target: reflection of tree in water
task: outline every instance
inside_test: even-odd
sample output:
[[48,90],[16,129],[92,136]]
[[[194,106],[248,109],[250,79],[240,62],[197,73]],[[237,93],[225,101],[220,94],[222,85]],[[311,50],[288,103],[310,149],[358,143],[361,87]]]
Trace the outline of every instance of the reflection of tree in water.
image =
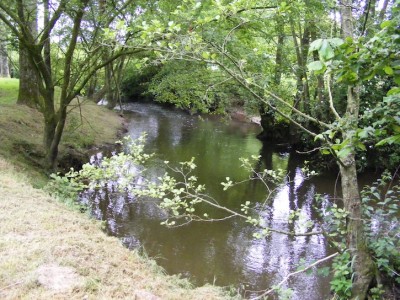
[[[244,289],[251,290],[251,286],[258,286],[267,280],[273,284],[294,270],[301,259],[309,260],[324,257],[326,253],[325,238],[316,236],[292,237],[274,233],[263,239],[256,239],[243,236],[245,231],[241,230],[237,232],[231,231],[232,236],[228,239],[237,241],[235,248],[235,261],[243,267],[243,275],[248,281]],[[286,231],[299,231],[304,232],[314,230],[310,228],[304,228],[306,219],[316,220],[316,216],[312,206],[315,189],[314,184],[306,181],[300,167],[302,158],[292,151],[291,153],[282,155],[282,159],[286,161],[286,170],[287,176],[282,185],[278,189],[276,193],[269,201],[265,207],[257,206],[258,212],[263,218],[267,226]],[[260,153],[260,158],[254,166],[255,172],[261,172],[265,169],[276,170],[279,166],[273,164],[277,162],[277,149],[264,143]],[[316,278],[304,275],[296,283],[296,290],[306,290],[315,285]],[[299,210],[300,216],[294,219],[292,223],[287,222],[290,211]],[[247,189],[256,189],[257,182],[252,181]],[[246,296],[255,296],[251,292],[247,292]]]
[[83,198],[86,199],[88,205],[92,214],[95,218],[99,220],[106,221],[106,230],[108,234],[116,236],[120,236],[120,229],[123,223],[129,221],[131,205],[129,205],[131,201],[129,197],[120,193],[115,190],[115,186],[111,185],[111,186],[102,189],[90,190],[84,193]]
[[[118,186],[117,182],[108,181],[103,188],[94,189],[90,189],[81,194],[81,201],[88,206],[91,213],[98,220],[106,221],[106,227],[105,229],[108,234],[115,236],[121,236],[119,231],[123,224],[129,220],[131,209],[130,203],[134,202],[134,198],[126,193],[121,193],[117,186]],[[102,153],[97,153],[91,157],[90,162],[92,164],[99,165],[104,157]],[[115,155],[115,151],[108,154],[111,155]]]

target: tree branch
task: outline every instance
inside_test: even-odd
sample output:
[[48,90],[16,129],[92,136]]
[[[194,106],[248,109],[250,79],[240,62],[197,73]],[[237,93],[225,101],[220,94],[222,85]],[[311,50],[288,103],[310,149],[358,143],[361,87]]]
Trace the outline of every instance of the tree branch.
[[340,121],[341,119],[340,115],[337,112],[334,106],[333,100],[330,83],[330,74],[326,74],[325,79],[327,87],[329,99],[329,105],[331,110],[335,117],[337,121]]
[[279,283],[273,288],[268,290],[260,295],[256,297],[252,298],[252,300],[261,299],[275,291],[276,289],[280,287],[287,281],[292,277],[296,275],[306,271],[324,262],[333,258],[339,254],[337,251],[336,253],[335,253],[317,261],[303,269],[297,271],[289,274]]
[[238,14],[246,11],[253,10],[260,10],[275,9],[278,7],[276,6],[259,6],[257,7],[245,8],[241,9],[236,12]]

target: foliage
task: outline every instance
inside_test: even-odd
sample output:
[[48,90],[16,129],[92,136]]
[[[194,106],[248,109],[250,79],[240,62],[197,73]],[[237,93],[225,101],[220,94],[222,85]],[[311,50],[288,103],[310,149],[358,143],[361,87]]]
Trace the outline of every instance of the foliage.
[[124,78],[122,84],[121,90],[125,101],[146,101],[153,100],[145,94],[148,92],[148,87],[152,79],[159,71],[159,67],[151,65],[144,67],[138,70],[136,66],[129,64],[125,71]]
[[51,180],[48,183],[44,188],[49,194],[60,201],[64,203],[69,207],[80,210],[80,211],[85,210],[85,207],[77,202],[78,194],[87,186],[80,181],[80,179],[76,180],[77,174],[71,169],[68,173],[63,176],[59,173],[50,175]]
[[144,134],[136,140],[132,141],[129,137],[125,137],[123,141],[118,141],[117,143],[124,145],[127,153],[122,151],[109,157],[103,158],[100,162],[92,164],[88,163],[83,165],[81,171],[73,171],[73,176],[77,176],[82,180],[87,181],[87,188],[95,189],[104,187],[111,183],[113,183],[122,190],[132,188],[137,180],[141,176],[145,169],[140,166],[146,162],[152,155],[144,153],[144,142],[146,137]]
[[392,170],[397,168],[400,164],[400,149],[398,146],[400,143],[400,94],[393,94],[382,98],[384,99],[372,107],[367,109],[360,117],[360,128],[357,133],[358,137],[366,146],[366,153],[362,153],[360,156],[364,157],[364,163],[371,168],[378,166],[383,169],[388,169]]
[[378,270],[384,274],[396,280],[397,283],[400,283],[400,258],[398,254],[400,247],[400,222],[398,212],[400,201],[400,185],[393,182],[393,180],[399,180],[391,176],[389,172],[384,172],[380,178],[370,186],[365,186],[361,193],[363,205],[363,212],[364,224],[367,234],[369,248],[373,254]]
[[[34,10],[43,10],[43,30],[36,32],[34,26],[27,26],[27,12],[30,8],[27,2],[13,1],[8,4],[0,3],[0,20],[7,26],[27,54],[31,64],[36,67],[31,70],[37,80],[30,84],[37,87],[41,97],[36,97],[32,105],[40,110],[44,118],[44,127],[43,138],[46,157],[45,157],[47,168],[55,169],[59,145],[67,118],[67,107],[84,89],[97,72],[117,60],[124,61],[121,57],[141,51],[125,48],[128,41],[135,38],[135,34],[127,29],[127,24],[133,25],[137,19],[131,16],[131,12],[138,8],[141,2],[121,1],[112,5],[106,1],[99,3],[87,0],[73,1],[61,1],[54,5],[48,1],[42,2],[32,1]],[[59,101],[55,99],[54,90],[57,85],[61,90]],[[31,19],[36,18],[32,13]],[[114,78],[119,77],[114,73]]]
[[[378,146],[396,144],[400,142],[399,135],[398,95],[399,91],[395,84],[399,85],[400,76],[396,70],[400,68],[398,64],[398,47],[400,36],[395,24],[399,20],[397,16],[381,25],[383,29],[366,43],[362,38],[356,41],[349,38],[345,40],[336,38],[328,39],[320,39],[313,42],[310,47],[310,51],[318,51],[320,60],[309,63],[308,67],[317,73],[324,73],[328,76],[336,76],[337,83],[354,84],[365,83],[366,88],[371,88],[371,80],[375,83],[374,89],[381,89],[385,84],[388,97],[372,100],[370,96],[361,97],[358,109],[363,113],[360,119],[360,124],[355,137],[351,140],[342,138],[347,129],[346,124],[347,120],[340,116],[333,107],[333,111],[336,116],[336,121],[331,124],[332,127],[315,138],[324,141],[331,141],[331,145],[327,148],[321,150],[323,154],[334,154],[340,159],[353,151],[359,153],[358,157],[364,157],[365,164],[365,153],[369,144],[369,156],[377,157],[385,152],[373,148],[374,143]],[[393,146],[389,150],[395,160],[390,163],[386,160],[382,165],[394,169],[399,163],[399,150]],[[336,106],[330,94],[331,107]],[[388,88],[387,83],[391,84]]]
[[[367,244],[370,252],[373,253],[373,258],[378,272],[400,283],[400,262],[398,254],[400,247],[400,222],[398,216],[398,209],[400,200],[400,185],[395,183],[396,178],[386,171],[381,175],[383,176],[370,186],[365,186],[361,193],[363,208],[363,217],[364,228],[368,240]],[[348,299],[350,292],[353,275],[351,266],[352,262],[346,244],[346,220],[349,214],[344,209],[318,194],[316,200],[319,205],[319,209],[324,219],[324,232],[331,244],[341,252],[340,256],[336,257],[332,266],[333,272],[333,278],[331,282],[331,289],[341,299]],[[379,294],[381,289],[377,286],[370,294]],[[381,276],[376,275],[378,279]],[[381,284],[379,280],[377,284]]]
[[334,272],[332,281],[330,282],[331,286],[331,289],[336,295],[340,299],[349,299],[351,295],[352,280],[351,279],[352,270],[350,264],[351,266],[351,260],[350,253],[346,251],[341,254],[334,259],[332,266]]
[[[144,147],[145,135],[133,141],[128,138],[124,138],[126,150],[130,154],[125,154],[123,151],[110,157],[106,157],[96,164],[85,163],[80,171],[76,171],[72,168],[63,177],[59,173],[50,175],[51,179],[46,188],[51,194],[62,201],[72,205],[77,199],[78,193],[88,188],[93,189],[106,187],[111,182],[115,182],[119,189],[123,190],[129,188],[140,176],[143,171],[138,165],[145,163],[152,155],[144,153]],[[124,143],[120,140],[119,145]]]
[[362,121],[369,120],[374,120],[371,126],[364,128],[359,131],[359,137],[371,140],[372,138],[379,139],[379,142],[376,143],[376,146],[390,145],[395,144],[400,144],[400,93],[398,94],[392,94],[388,96],[383,98],[383,101],[379,103],[376,107],[366,111],[362,117]]
[[[320,39],[315,40],[310,46],[310,51],[318,51],[319,59],[308,64],[310,70],[319,72],[332,71],[336,72],[337,82],[344,82],[354,84],[364,81],[369,81],[377,75],[388,77],[393,77],[395,84],[399,85],[400,83],[400,67],[398,59],[399,55],[398,46],[400,42],[400,32],[397,26],[400,18],[397,13],[398,9],[394,8],[394,17],[390,20],[385,21],[381,25],[382,30],[369,39],[362,37],[356,40],[351,38],[342,39],[338,38]],[[389,94],[398,92],[398,88],[393,87]]]
[[237,86],[231,81],[226,79],[224,75],[217,69],[213,69],[209,66],[203,63],[179,62],[169,62],[164,64],[160,72],[153,77],[149,86],[147,93],[153,96],[155,101],[163,103],[171,103],[180,108],[196,112],[203,112],[224,111],[227,107],[231,107],[240,92]]

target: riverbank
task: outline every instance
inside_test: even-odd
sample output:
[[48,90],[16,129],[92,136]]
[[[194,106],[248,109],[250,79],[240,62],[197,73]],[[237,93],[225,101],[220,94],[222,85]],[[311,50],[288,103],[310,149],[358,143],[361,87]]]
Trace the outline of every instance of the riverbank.
[[35,189],[28,183],[28,179],[0,157],[0,298],[5,299],[166,299],[225,299],[220,288],[209,286],[193,289],[187,281],[174,276],[166,276],[153,260],[141,257],[137,252],[128,250],[122,246],[118,239],[106,236],[101,230],[101,223],[69,209],[39,189]]
[[[28,174],[34,186],[41,187],[46,184],[47,177],[42,168],[42,162],[44,157],[43,140],[43,116],[38,110],[22,105],[16,105],[18,89],[18,80],[1,78],[0,83],[0,155],[12,163],[17,168]],[[86,99],[81,98],[73,101],[69,108],[67,121],[59,149],[59,156],[58,160],[60,169],[75,167],[81,163],[88,161],[88,150],[95,146],[112,144],[116,141],[118,133],[123,128],[124,118],[113,112]]]
[[[101,229],[101,223],[68,208],[37,187],[43,187],[49,179],[40,168],[43,156],[42,139],[43,125],[42,116],[37,110],[15,104],[18,87],[18,79],[0,79],[0,299],[185,299],[221,299],[226,298],[220,288],[210,286],[193,289],[187,280],[180,279],[176,276],[167,276],[155,262],[123,247],[118,239],[106,236]],[[66,164],[76,159],[84,158],[88,150],[92,147],[114,143],[118,132],[123,126],[124,119],[115,113],[86,100],[72,103],[69,118],[60,148],[60,161]]]

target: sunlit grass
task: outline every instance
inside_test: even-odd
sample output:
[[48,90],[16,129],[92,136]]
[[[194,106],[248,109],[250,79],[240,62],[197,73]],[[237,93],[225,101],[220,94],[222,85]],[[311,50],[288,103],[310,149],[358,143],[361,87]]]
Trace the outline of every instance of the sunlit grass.
[[16,103],[18,94],[19,83],[19,79],[7,78],[0,78],[0,105],[3,104],[12,104]]

